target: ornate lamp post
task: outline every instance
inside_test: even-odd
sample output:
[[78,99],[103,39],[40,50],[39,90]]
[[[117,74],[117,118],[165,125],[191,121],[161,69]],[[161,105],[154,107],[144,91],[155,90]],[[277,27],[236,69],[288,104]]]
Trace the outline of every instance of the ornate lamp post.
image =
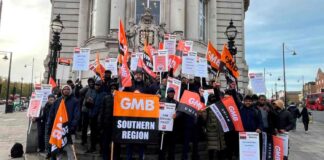
[[57,63],[57,59],[59,56],[59,52],[61,51],[62,47],[62,45],[60,41],[60,35],[64,27],[62,22],[60,19],[60,14],[56,16],[56,18],[52,21],[51,26],[51,27],[53,34],[53,36],[52,41],[50,45],[51,53],[50,61],[48,67],[49,65],[49,71],[48,78],[47,82],[49,82],[49,78],[52,77],[56,82],[56,75]]
[[[13,112],[12,111],[13,108],[11,109],[9,109],[9,99],[10,89],[9,91],[10,85],[11,70],[12,58],[12,52],[0,51],[0,54],[5,54],[5,56],[3,58],[4,60],[8,60],[7,53],[11,54],[10,55],[9,62],[9,69],[8,74],[7,87],[6,100],[5,113]],[[14,106],[10,106],[12,107]]]
[[228,40],[228,48],[230,52],[233,56],[236,55],[237,51],[237,47],[236,49],[234,38],[235,39],[237,35],[237,30],[235,26],[233,24],[232,18],[231,20],[228,27],[226,28],[225,35],[227,36]]

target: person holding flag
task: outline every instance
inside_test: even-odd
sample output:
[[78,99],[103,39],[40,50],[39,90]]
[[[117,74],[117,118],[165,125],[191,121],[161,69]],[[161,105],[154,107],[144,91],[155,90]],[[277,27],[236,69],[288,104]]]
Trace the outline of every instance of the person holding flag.
[[75,97],[71,96],[72,92],[72,88],[68,85],[64,85],[62,88],[62,96],[55,101],[52,108],[51,108],[47,123],[49,127],[48,134],[50,135],[50,139],[49,143],[52,145],[51,150],[52,154],[57,154],[57,159],[62,159],[62,151],[67,151],[68,160],[75,160],[75,152],[73,144],[72,135],[75,133],[80,115],[79,108],[79,102]]

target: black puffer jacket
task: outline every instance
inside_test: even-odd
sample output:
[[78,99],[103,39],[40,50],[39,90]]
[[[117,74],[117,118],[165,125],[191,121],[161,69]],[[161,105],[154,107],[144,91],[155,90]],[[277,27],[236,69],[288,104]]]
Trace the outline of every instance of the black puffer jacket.
[[98,118],[98,122],[100,127],[98,128],[110,128],[112,127],[113,119],[113,113],[114,99],[112,95],[113,94],[107,94],[104,98],[102,107],[100,108]]
[[279,130],[283,129],[287,131],[291,131],[289,130],[293,129],[293,124],[294,122],[293,117],[290,112],[284,109],[282,110],[276,111],[277,115],[275,126],[275,128]]

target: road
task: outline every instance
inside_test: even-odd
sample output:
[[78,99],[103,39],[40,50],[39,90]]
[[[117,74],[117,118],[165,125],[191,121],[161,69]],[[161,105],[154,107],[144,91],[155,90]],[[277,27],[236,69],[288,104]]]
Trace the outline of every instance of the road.
[[[305,134],[303,130],[303,126],[301,122],[298,122],[296,132],[290,132],[290,150],[289,159],[294,160],[322,160],[324,156],[324,135],[323,137],[324,129],[324,112],[313,112],[315,121],[309,126],[310,131],[309,134]],[[3,111],[0,115],[0,159],[3,160],[9,159],[10,150],[12,146],[15,142],[21,143],[26,147],[26,140],[28,124],[28,120],[26,116],[26,112],[17,112],[8,114],[4,114]],[[26,159],[34,160],[39,159],[43,159],[43,157],[35,157],[35,155],[27,155]]]

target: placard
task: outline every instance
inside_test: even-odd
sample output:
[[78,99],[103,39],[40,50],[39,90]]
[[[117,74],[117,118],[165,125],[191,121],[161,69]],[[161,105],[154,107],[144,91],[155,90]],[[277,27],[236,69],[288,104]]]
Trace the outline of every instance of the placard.
[[[169,88],[173,88],[175,90],[175,94],[174,99],[177,101],[181,100],[180,99],[181,83],[181,81],[177,79],[170,77],[168,77],[167,82],[166,92],[168,89]],[[167,94],[165,94],[165,97],[167,97]]]
[[287,131],[286,133],[282,133],[277,135],[279,137],[283,139],[283,146],[284,152],[284,156],[288,156],[289,150],[289,141],[288,143],[289,139],[289,136]]
[[183,56],[182,59],[182,73],[185,74],[190,75],[194,75],[195,71],[194,73],[195,69],[196,61],[196,56],[192,56],[188,55],[189,56]]
[[108,56],[105,60],[105,68],[106,70],[110,70],[112,72],[112,76],[117,77],[118,75],[117,60],[116,58],[108,58]]
[[42,103],[42,99],[38,98],[34,98],[36,99],[31,99],[29,103],[29,105],[27,113],[27,117],[39,117],[41,107]]
[[265,94],[266,92],[265,80],[264,79],[263,73],[249,73],[249,76],[252,88],[254,93],[256,93],[261,94],[261,93]]
[[202,77],[207,78],[208,76],[208,71],[207,60],[204,58],[199,58],[198,62],[196,62],[195,67],[195,76],[198,77]]
[[130,69],[132,71],[136,71],[137,69],[139,58],[138,56],[134,55],[133,54],[131,58]]
[[168,70],[168,51],[166,50],[158,50],[158,55],[154,56],[153,57],[153,72],[167,72]]
[[75,48],[74,50],[73,61],[72,70],[75,71],[87,71],[88,69],[90,57],[90,48]]
[[46,105],[44,104],[46,104],[48,100],[48,96],[52,93],[52,86],[49,84],[42,84],[41,87],[42,88],[41,91],[43,95],[42,96],[42,107]]
[[259,133],[253,132],[239,132],[239,152],[240,160],[260,160],[260,148],[259,137]]
[[174,121],[173,117],[175,113],[176,104],[172,103],[168,103],[160,102],[160,109],[159,126],[159,130],[162,131],[173,131],[173,127]]
[[61,81],[68,80],[70,76],[71,66],[71,60],[69,59],[63,58],[59,58],[58,61],[56,75],[57,75],[57,79],[60,79]]

